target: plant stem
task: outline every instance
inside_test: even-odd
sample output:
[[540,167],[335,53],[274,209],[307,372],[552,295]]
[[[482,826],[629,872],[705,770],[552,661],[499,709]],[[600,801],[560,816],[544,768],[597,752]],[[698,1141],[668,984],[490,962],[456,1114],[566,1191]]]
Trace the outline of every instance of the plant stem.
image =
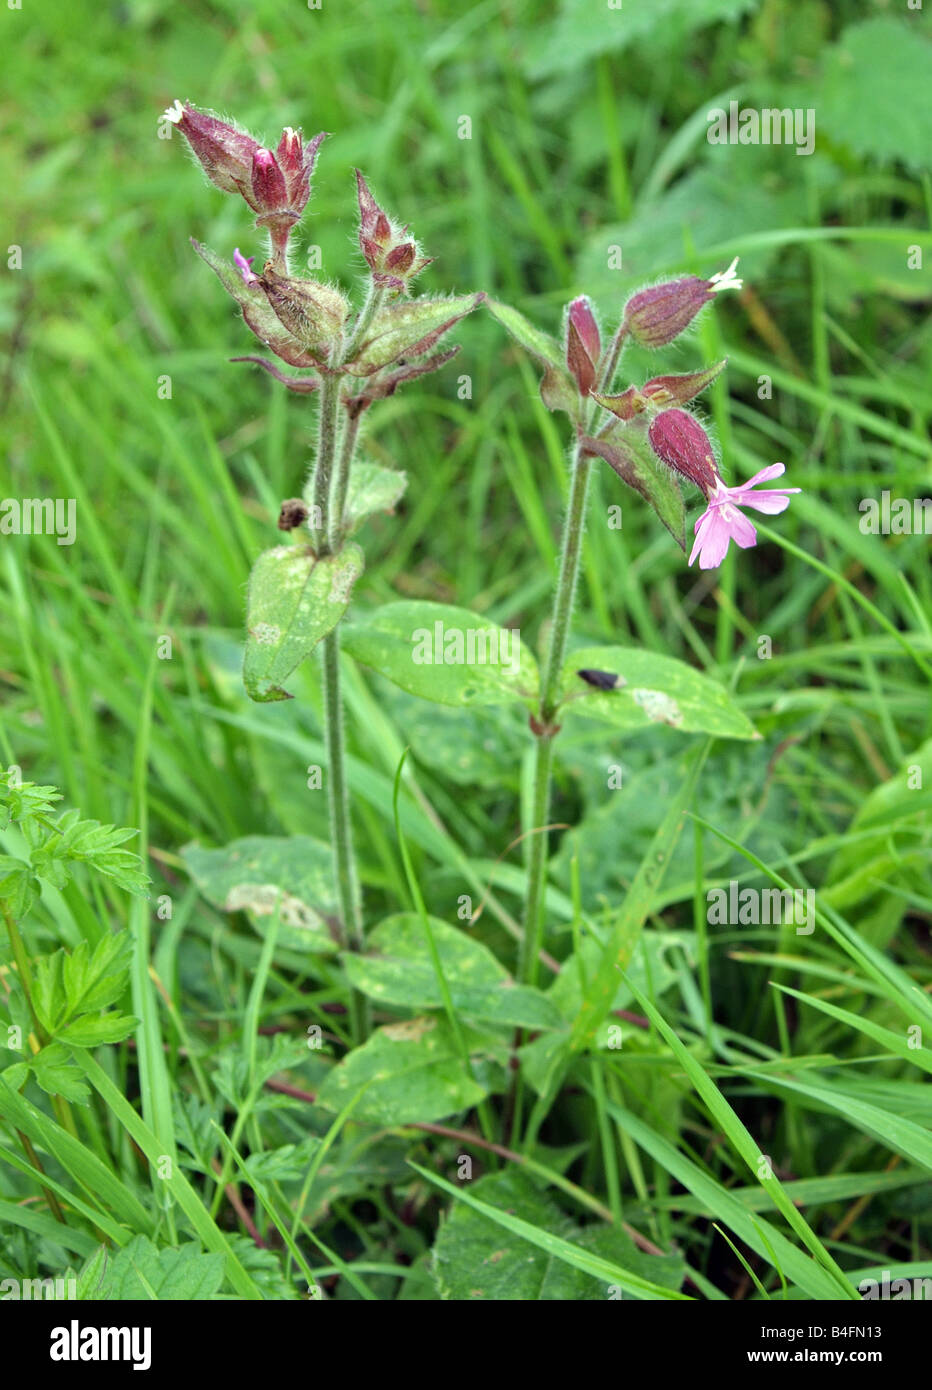
[[[346,764],[339,662],[339,624],[323,640],[322,661],[331,845],[335,881],[346,942],[351,950],[362,951],[364,943],[360,892],[354,857]],[[340,430],[339,410],[342,377],[334,374],[322,374],[318,443],[313,495],[319,557],[329,554],[341,545],[343,516],[359,425],[359,411],[349,412],[340,446],[334,487],[333,475]],[[370,282],[367,298],[335,366],[348,361],[384,302],[384,292]],[[350,1004],[352,1034],[357,1043],[364,1041],[368,1026],[369,1009],[364,997],[353,989]]]
[[343,537],[344,513],[352,463],[356,447],[362,411],[358,409],[348,410],[334,483],[332,511],[330,521],[330,541],[332,549],[338,549]]
[[345,770],[342,709],[339,662],[339,639],[335,628],[323,641],[323,659],[326,743],[329,769],[328,781],[331,839],[337,888],[348,945],[357,950],[362,947],[362,928],[358,886],[352,849],[348,788]]
[[320,558],[330,553],[329,524],[331,481],[338,434],[338,417],[340,378],[330,374],[322,374],[320,409],[318,425],[318,445],[315,469],[313,498],[315,531],[317,540],[317,552]]
[[553,723],[559,697],[560,678],[566,653],[581,555],[590,463],[578,443],[573,458],[570,496],[564,524],[559,575],[554,600],[552,624],[541,682],[541,691],[536,733],[535,767],[530,829],[532,836],[528,862],[528,889],[518,978],[531,985],[536,983],[543,932],[543,902],[547,863],[547,832],[543,829],[549,819],[553,740],[558,730]]

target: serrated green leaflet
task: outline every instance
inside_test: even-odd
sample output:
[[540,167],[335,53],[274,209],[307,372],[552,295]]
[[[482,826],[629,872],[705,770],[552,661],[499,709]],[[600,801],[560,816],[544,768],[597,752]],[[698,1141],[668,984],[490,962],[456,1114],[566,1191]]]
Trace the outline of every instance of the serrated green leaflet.
[[[536,1245],[512,1231],[503,1234],[501,1225],[473,1205],[457,1203],[442,1227],[432,1250],[432,1270],[443,1298],[467,1301],[605,1301],[608,1295],[605,1281],[562,1258],[557,1250]],[[513,1167],[470,1183],[469,1192],[475,1199],[532,1225],[537,1231],[572,1244],[583,1253],[610,1260],[632,1278],[627,1292],[636,1294],[635,1282],[642,1279],[666,1291],[657,1297],[668,1297],[680,1287],[684,1270],[683,1260],[639,1254],[628,1235],[606,1226],[578,1227],[525,1171]]]
[[688,1296],[650,1281],[593,1251],[540,1227],[508,1210],[500,1210],[478,1199],[465,1187],[459,1188],[412,1162],[410,1166],[425,1179],[441,1188],[454,1198],[472,1208],[491,1223],[509,1232],[538,1250],[601,1283],[604,1297],[608,1299],[612,1286],[639,1297],[677,1301],[689,1301]]
[[189,1301],[209,1299],[219,1291],[224,1277],[224,1256],[218,1253],[203,1254],[195,1242],[175,1247],[159,1248],[147,1237],[139,1235],[115,1253],[106,1252],[103,1247],[90,1258],[78,1277],[78,1298],[89,1301],[134,1300],[140,1301],[153,1300]]
[[353,586],[364,569],[363,552],[352,542],[336,554],[317,559],[309,548],[300,546],[280,546],[263,553],[255,563],[250,576],[247,607],[247,635],[243,671],[244,684],[251,699],[262,703],[290,698],[282,684],[313,649],[337,624],[348,606]]

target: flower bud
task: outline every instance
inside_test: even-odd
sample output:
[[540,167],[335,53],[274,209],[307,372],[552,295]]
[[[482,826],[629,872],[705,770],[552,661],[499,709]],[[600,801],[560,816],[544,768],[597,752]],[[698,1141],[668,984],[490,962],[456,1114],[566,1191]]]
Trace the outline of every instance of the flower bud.
[[720,480],[715,463],[713,445],[701,424],[685,410],[675,408],[662,411],[653,419],[649,428],[648,438],[654,454],[670,467],[693,481],[708,498]]
[[260,214],[279,214],[289,212],[286,181],[273,153],[268,149],[260,147],[253,154],[251,173],[251,205]]
[[576,383],[582,396],[587,397],[596,383],[596,369],[601,351],[599,331],[589,301],[584,295],[570,303],[567,320],[566,341],[566,360],[568,368]]
[[723,289],[740,288],[743,282],[734,275],[737,257],[728,269],[706,280],[695,276],[689,276],[648,288],[637,293],[627,302],[622,325],[641,345],[650,348],[662,347],[673,341],[691,322],[701,308]]
[[270,306],[281,323],[305,348],[329,350],[340,337],[349,312],[349,306],[340,292],[329,286],[309,280],[279,275],[271,265],[267,265],[259,281]]
[[165,113],[166,118],[178,127],[187,140],[210,180],[225,192],[245,194],[250,185],[253,154],[261,147],[256,140],[213,116],[195,109],[187,103],[176,102]]
[[322,132],[304,147],[301,132],[288,127],[284,130],[276,154],[234,127],[187,104],[176,102],[166,115],[184,134],[211,181],[226,192],[239,193],[257,215],[257,224],[268,229],[272,243],[274,264],[281,271],[285,270],[287,241],[291,229],[303,213],[310,194],[310,180],[319,147],[326,134]]
[[406,228],[398,228],[376,202],[361,172],[356,170],[359,211],[359,244],[371,272],[374,285],[397,292],[406,289],[410,281],[432,261],[420,254],[416,241],[406,237]]
[[304,147],[301,132],[286,126],[276,152],[277,163],[284,176],[287,190],[287,207],[299,217],[303,212],[310,196],[310,180],[313,173],[319,148],[327,133],[321,131]]

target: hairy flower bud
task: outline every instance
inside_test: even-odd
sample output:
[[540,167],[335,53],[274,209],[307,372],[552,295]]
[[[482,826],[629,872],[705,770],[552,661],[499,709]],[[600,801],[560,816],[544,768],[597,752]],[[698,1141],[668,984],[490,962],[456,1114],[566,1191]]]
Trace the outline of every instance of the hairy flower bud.
[[285,251],[290,230],[301,217],[310,196],[310,181],[319,147],[326,134],[321,132],[305,146],[300,132],[288,127],[284,130],[275,154],[232,126],[185,103],[177,102],[165,114],[184,134],[211,181],[226,192],[239,193],[257,215],[257,225],[269,230],[276,268],[283,272],[286,266]]
[[582,296],[571,302],[568,310],[566,332],[566,360],[567,366],[579,389],[582,396],[587,397],[596,383],[596,370],[601,352],[599,331],[588,298]]
[[712,444],[702,425],[685,410],[675,408],[660,412],[650,424],[648,438],[654,454],[670,467],[693,481],[708,498],[721,481],[716,466]]
[[741,288],[743,282],[734,275],[737,257],[728,269],[706,280],[695,276],[689,276],[648,288],[637,293],[626,304],[623,321],[624,328],[643,346],[650,348],[662,347],[673,341],[692,321],[701,308],[723,289]]
[[432,261],[421,255],[416,241],[406,236],[407,229],[397,227],[376,202],[361,172],[356,170],[359,211],[359,245],[372,274],[373,281],[378,287],[395,291],[405,290],[412,279]]
[[279,214],[288,212],[288,196],[285,178],[276,160],[275,155],[269,150],[261,147],[253,153],[251,172],[251,204],[259,214]]
[[349,312],[349,304],[335,288],[312,281],[279,275],[271,265],[267,265],[260,279],[260,283],[275,314],[284,327],[306,348],[329,350],[340,337]]
[[189,104],[177,101],[165,113],[165,117],[178,127],[187,140],[210,180],[223,191],[245,195],[250,185],[253,155],[260,147],[256,140],[210,114],[198,111]]

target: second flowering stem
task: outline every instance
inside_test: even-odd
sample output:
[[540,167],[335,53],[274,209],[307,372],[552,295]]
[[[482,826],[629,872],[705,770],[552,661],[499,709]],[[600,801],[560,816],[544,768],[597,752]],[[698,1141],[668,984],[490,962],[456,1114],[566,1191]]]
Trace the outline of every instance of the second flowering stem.
[[541,674],[540,701],[537,716],[530,831],[532,836],[528,859],[528,887],[518,975],[523,983],[536,984],[543,933],[543,913],[548,856],[546,827],[549,821],[554,738],[559,729],[553,722],[558,706],[561,677],[566,655],[581,556],[591,462],[578,444],[573,457],[570,493],[563,530],[559,576],[554,597],[553,615],[545,662]]

